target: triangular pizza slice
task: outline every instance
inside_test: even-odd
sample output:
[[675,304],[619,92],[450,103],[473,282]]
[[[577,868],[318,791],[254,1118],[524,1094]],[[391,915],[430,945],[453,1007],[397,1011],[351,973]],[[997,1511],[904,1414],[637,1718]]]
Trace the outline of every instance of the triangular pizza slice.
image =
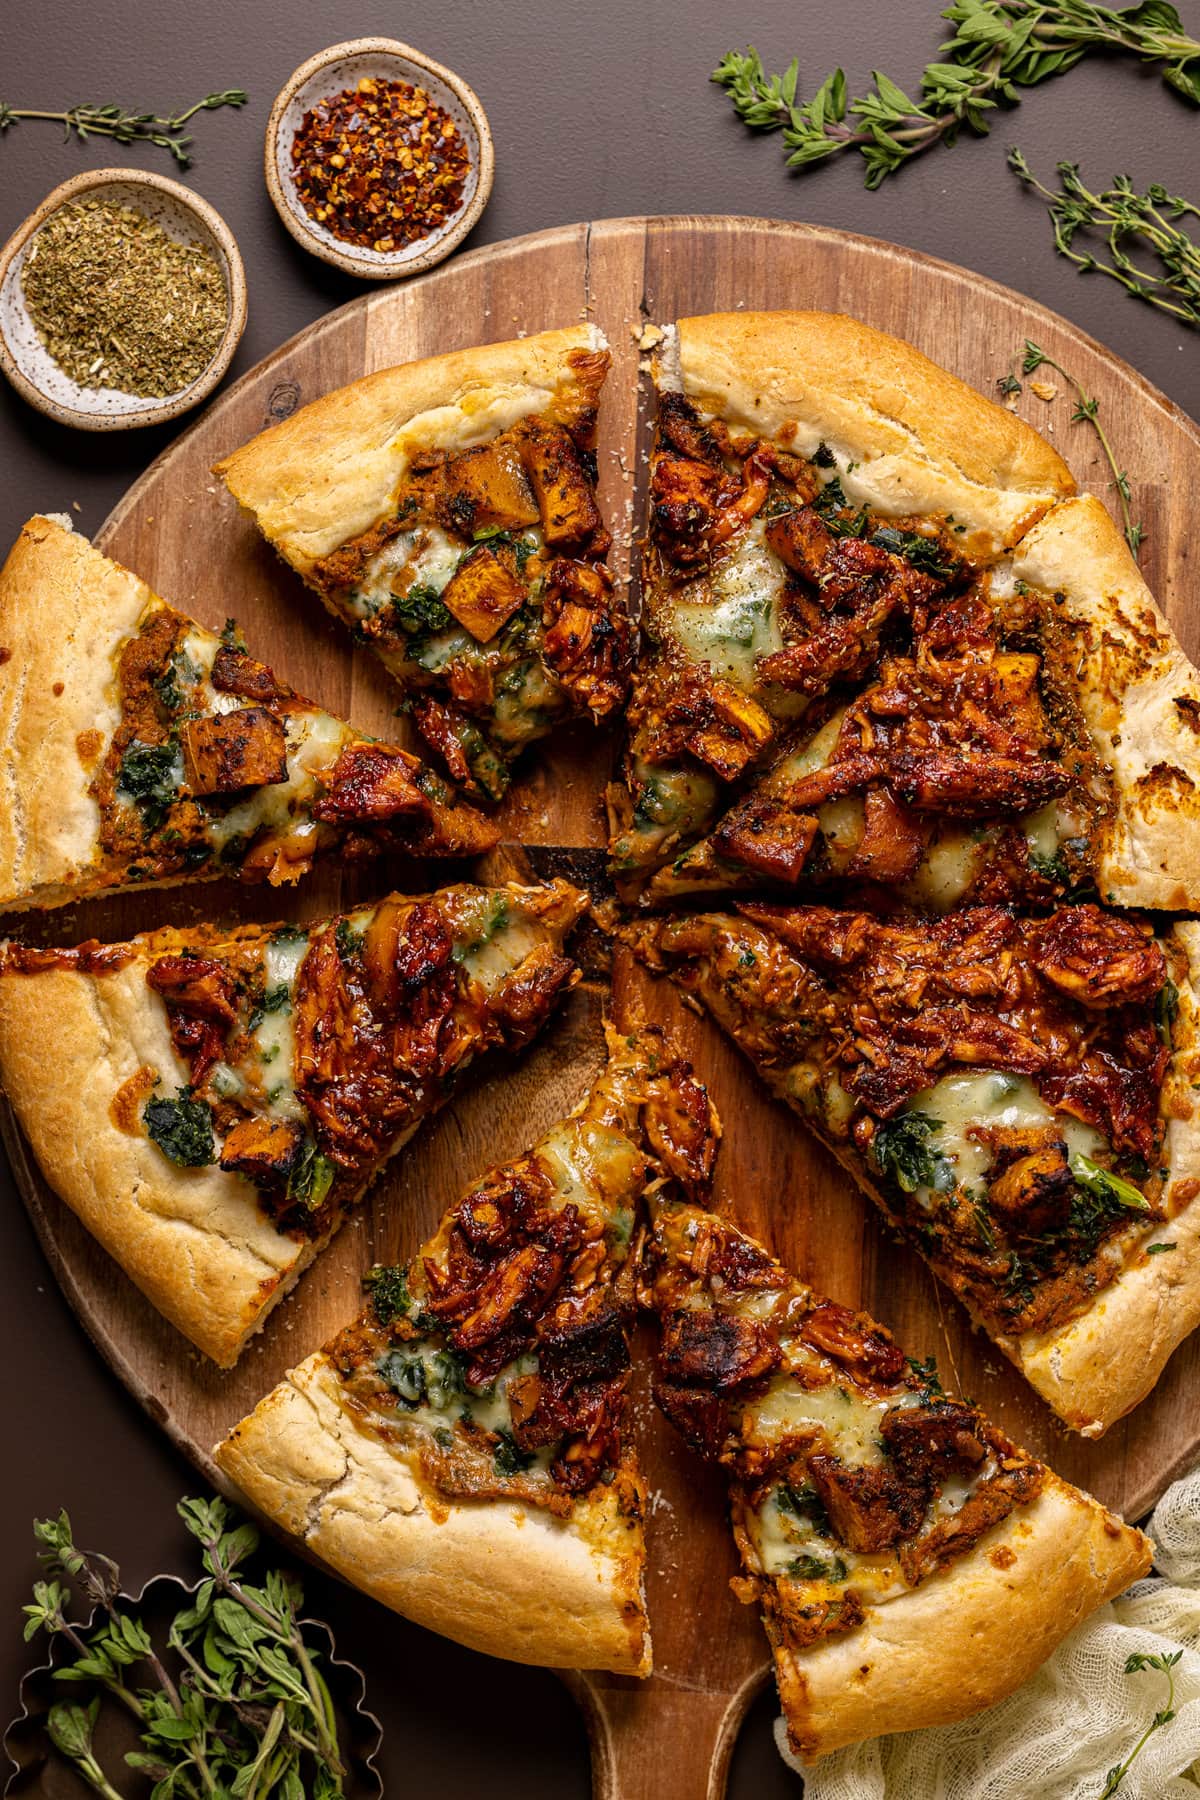
[[230,874],[245,881],[294,882],[334,846],[343,857],[399,848],[419,855],[470,856],[493,846],[495,829],[416,757],[397,747],[376,742],[292,690],[251,655],[232,624],[220,636],[180,613],[64,523],[38,516],[27,524],[0,574],[0,719],[7,750],[0,773],[0,910],[55,906],[100,892]]
[[940,910],[970,902],[1048,905],[1086,889],[1118,904],[1185,907],[1199,895],[1200,686],[1103,505],[1073,497],[1070,473],[1039,434],[902,343],[842,316],[780,313],[687,319],[669,333],[657,363],[659,398],[643,587],[647,650],[635,683],[623,780],[610,793],[613,868],[625,898],[655,905],[722,889],[818,890],[833,883],[898,894],[910,905]]
[[447,1210],[436,1233],[406,1265],[371,1271],[368,1304],[359,1320],[291,1373],[215,1451],[217,1462],[257,1507],[349,1579],[413,1620],[490,1654],[538,1664],[649,1674],[650,1648],[643,1593],[645,1489],[623,1426],[632,1284],[627,1263],[636,1210],[649,1181],[661,1186],[660,1147],[677,1163],[678,1119],[691,1120],[689,1154],[705,1154],[707,1111],[653,1029],[625,1037],[609,1031],[609,1062],[585,1102],[519,1159],[493,1169]]
[[400,682],[417,728],[458,782],[477,797],[500,799],[522,749],[571,717],[605,718],[619,705],[627,685],[628,621],[603,562],[612,541],[596,501],[595,421],[610,357],[595,326],[581,325],[379,371],[310,403],[226,458],[216,470],[274,547]]
[[731,1477],[731,1518],[743,1573],[733,1584],[742,1599],[761,1606],[792,1749],[807,1760],[862,1739],[960,1719],[998,1701],[1026,1680],[1082,1618],[1149,1570],[1151,1546],[1142,1535],[1017,1447],[972,1404],[944,1394],[932,1363],[911,1362],[873,1319],[821,1297],[787,1272],[761,1245],[700,1206],[651,1197],[651,1226],[639,1269],[642,1296],[661,1321],[654,1391],[664,1411],[699,1454],[726,1467]]
[[1196,979],[1200,929],[1184,922],[1158,936],[1140,919],[1081,903],[1028,919],[998,907],[969,907],[935,919],[741,902],[735,911],[647,921],[627,929],[640,955],[713,1015],[779,1097],[822,1139],[1049,1404],[1074,1429],[1095,1437],[1147,1395],[1176,1345],[1200,1323],[1200,1146],[1195,1093],[1200,1074]]
[[0,949],[0,1081],[48,1182],[165,1317],[216,1362],[229,1367],[387,1161],[444,1102],[481,1052],[528,1043],[579,975],[563,944],[587,898],[563,881],[541,886],[451,886],[417,899],[397,895],[306,926],[166,929],[121,944],[38,950],[11,942]]

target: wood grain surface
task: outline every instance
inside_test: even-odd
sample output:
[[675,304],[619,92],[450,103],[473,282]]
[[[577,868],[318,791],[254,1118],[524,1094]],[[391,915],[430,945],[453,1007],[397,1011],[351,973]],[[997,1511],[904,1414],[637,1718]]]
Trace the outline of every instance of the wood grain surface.
[[[365,296],[316,324],[243,378],[148,470],[98,533],[98,544],[209,626],[236,615],[252,650],[296,686],[369,731],[396,736],[395,696],[378,664],[350,641],[263,544],[209,471],[213,461],[265,425],[332,387],[387,364],[591,317],[605,330],[615,357],[601,419],[601,494],[615,533],[613,572],[626,579],[640,514],[651,411],[634,338],[644,321],[716,309],[800,306],[846,311],[906,338],[988,394],[1031,336],[1095,394],[1148,532],[1141,565],[1191,654],[1200,653],[1200,608],[1188,602],[1185,512],[1200,484],[1200,431],[1134,371],[1055,315],[982,278],[902,249],[822,229],[745,218],[626,219],[560,228],[478,251],[408,285]],[[710,1085],[726,1124],[717,1197],[815,1286],[878,1315],[912,1354],[937,1355],[946,1384],[973,1395],[1014,1437],[1129,1516],[1139,1516],[1200,1447],[1200,1340],[1179,1350],[1152,1398],[1097,1445],[1070,1437],[941,1292],[916,1256],[897,1243],[792,1115],[763,1096],[735,1052],[671,993],[618,958],[611,1001],[621,1021],[642,1013],[670,1024]],[[21,1189],[62,1285],[104,1355],[150,1413],[215,1484],[209,1448],[278,1378],[358,1309],[360,1273],[372,1262],[408,1255],[463,1185],[494,1159],[512,1155],[582,1095],[600,1062],[601,987],[586,983],[522,1063],[490,1072],[406,1152],[231,1375],[209,1366],[139,1297],[42,1181],[9,1118],[2,1131]],[[593,1733],[595,1790],[605,1800],[645,1800],[664,1794],[718,1800],[736,1724],[767,1669],[758,1620],[728,1592],[733,1563],[720,1484],[684,1452],[654,1412],[640,1377],[633,1420],[652,1491],[648,1583],[657,1672],[648,1684],[587,1675],[571,1679]],[[350,880],[329,864],[296,897],[215,884],[76,907],[20,931],[48,942],[120,936],[164,922],[312,915],[420,877],[409,867],[385,864]],[[502,822],[514,845],[599,848],[604,836],[598,797],[618,744],[582,728],[558,737],[506,800]],[[1020,409],[1060,449],[1082,485],[1111,500],[1092,432],[1073,424],[1067,391],[1044,403],[1025,390]]]

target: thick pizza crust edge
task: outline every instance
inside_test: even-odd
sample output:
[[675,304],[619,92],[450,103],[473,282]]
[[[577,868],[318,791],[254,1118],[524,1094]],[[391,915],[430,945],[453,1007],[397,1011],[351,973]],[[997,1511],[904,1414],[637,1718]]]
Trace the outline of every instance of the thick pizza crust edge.
[[1081,709],[1097,750],[1112,771],[1118,808],[1100,846],[1099,889],[1110,904],[1180,911],[1200,906],[1200,676],[1184,653],[1145,582],[1117,526],[1098,498],[1083,494],[1057,506],[1033,527],[1013,558],[1014,576],[1063,597],[1068,615],[1077,624],[1085,662],[1079,685]]
[[[140,1129],[122,1130],[110,1102],[143,1069],[171,1071],[182,1086],[188,1073],[173,1051],[165,1009],[145,986],[146,961],[137,956],[123,968],[95,977],[64,969],[0,975],[0,1081],[49,1185],[164,1316],[218,1365],[232,1367],[246,1342],[326,1240],[297,1241],[279,1232],[261,1211],[250,1183],[214,1167],[176,1168]],[[151,1089],[140,1091],[135,1117]]]
[[303,576],[317,560],[371,528],[388,510],[412,450],[479,443],[570,391],[577,379],[566,358],[573,352],[604,347],[598,327],[581,324],[521,339],[467,349],[378,371],[316,399],[221,460],[214,469],[275,548]]
[[138,577],[97,552],[86,539],[49,518],[35,517],[25,525],[0,573],[0,645],[9,653],[0,671],[0,908],[62,903],[85,881],[97,857],[100,811],[89,790],[96,766],[93,732],[105,746],[119,720],[115,661],[120,645],[135,628],[154,594]]
[[1150,1569],[1151,1547],[1147,1539],[1088,1496],[1047,1471],[1046,1485],[1036,1500],[987,1533],[970,1552],[914,1589],[870,1611],[862,1627],[798,1653],[776,1650],[776,1674],[794,1752],[809,1760],[846,1745],[889,1733],[952,1722],[1000,1701],[1030,1677],[1078,1622]]
[[1180,981],[1172,1061],[1165,1084],[1167,1195],[1179,1183],[1194,1185],[1194,1193],[1175,1217],[1157,1226],[1152,1242],[1174,1244],[1175,1249],[1148,1257],[1144,1252],[1096,1297],[1088,1309],[1057,1331],[996,1341],[1055,1412],[1085,1437],[1096,1438],[1149,1394],[1175,1348],[1200,1325],[1200,1122],[1192,1083],[1200,1081],[1200,924],[1175,925],[1171,935],[1188,960],[1189,978]]
[[640,1522],[620,1517],[612,1487],[576,1503],[570,1522],[526,1504],[489,1500],[462,1503],[439,1497],[429,1506],[405,1458],[362,1427],[342,1404],[340,1381],[320,1351],[290,1373],[213,1451],[219,1467],[267,1518],[303,1540],[307,1548],[358,1587],[402,1615],[473,1649],[516,1661],[561,1668],[599,1668],[631,1676],[650,1672],[649,1637],[641,1586],[643,1555]]
[[822,441],[839,455],[839,471],[847,498],[894,515],[928,512],[948,514],[984,540],[971,548],[994,554],[1012,545],[1053,503],[1076,490],[1073,478],[1060,457],[1034,429],[901,340],[841,313],[803,312],[737,312],[681,319],[668,337],[660,359],[660,383],[681,389],[701,407],[768,438],[791,441],[799,454],[811,455]]

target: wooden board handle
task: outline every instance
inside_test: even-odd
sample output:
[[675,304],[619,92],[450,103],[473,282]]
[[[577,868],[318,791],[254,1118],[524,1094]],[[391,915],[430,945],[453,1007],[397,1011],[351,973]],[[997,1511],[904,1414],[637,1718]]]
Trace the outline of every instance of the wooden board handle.
[[667,1792],[676,1800],[723,1800],[734,1741],[752,1701],[768,1676],[765,1668],[753,1674],[734,1694],[707,1692],[657,1677],[647,1682],[601,1674],[567,1672],[563,1677],[584,1712],[591,1746],[593,1800],[660,1800]]

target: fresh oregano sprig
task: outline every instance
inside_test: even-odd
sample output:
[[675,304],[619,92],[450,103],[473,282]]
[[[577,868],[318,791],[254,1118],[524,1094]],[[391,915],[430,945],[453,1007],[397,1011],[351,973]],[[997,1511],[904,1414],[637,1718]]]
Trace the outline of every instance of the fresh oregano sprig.
[[1158,1654],[1140,1652],[1131,1654],[1125,1662],[1125,1673],[1129,1674],[1149,1669],[1156,1670],[1167,1675],[1168,1689],[1166,1705],[1155,1713],[1125,1761],[1107,1771],[1105,1785],[1096,1800],[1110,1800],[1118,1791],[1124,1778],[1152,1735],[1170,1723],[1176,1716],[1174,1708],[1174,1668],[1181,1661],[1183,1650]]
[[[119,1571],[111,1559],[77,1550],[67,1514],[34,1525],[50,1579],[35,1584],[33,1604],[26,1606],[26,1640],[41,1630],[65,1637],[76,1659],[53,1670],[54,1681],[86,1685],[94,1691],[88,1704],[59,1700],[50,1709],[46,1726],[52,1742],[97,1793],[121,1800],[94,1751],[94,1727],[104,1697],[116,1700],[136,1720],[142,1748],[125,1756],[126,1764],[152,1777],[154,1800],[335,1800],[344,1793],[345,1776],[329,1689],[299,1623],[300,1585],[272,1569],[260,1585],[248,1581],[244,1566],[259,1546],[254,1526],[234,1523],[229,1508],[221,1501],[185,1500],[178,1512],[200,1545],[206,1578],[169,1628],[165,1653],[158,1654],[147,1629],[119,1595]],[[69,1619],[72,1581],[100,1622],[83,1628]],[[149,1673],[153,1682],[141,1686],[134,1671]]]
[[939,143],[953,144],[963,126],[984,136],[996,107],[1018,103],[1020,90],[1065,72],[1093,49],[1119,51],[1162,66],[1163,80],[1195,104],[1200,104],[1200,41],[1185,34],[1176,9],[1165,0],[1146,0],[1124,11],[1091,4],[1086,0],[956,0],[940,15],[955,24],[954,35],[940,46],[940,59],[925,66],[918,99],[913,99],[885,73],[875,70],[873,91],[849,102],[844,71],[835,69],[807,103],[797,99],[799,64],[794,59],[782,76],[768,74],[756,48],[728,52],[710,78],[726,90],[739,117],[755,131],[781,130],[787,167],[803,169],[847,150],[859,150],[866,164],[866,186],[874,189],[910,159]]
[[[1056,166],[1061,188],[1052,190],[1037,179],[1021,151],[1015,148],[1009,152],[1009,165],[1023,181],[1047,201],[1057,250],[1084,272],[1100,272],[1120,282],[1129,293],[1193,326],[1200,326],[1200,244],[1174,222],[1189,216],[1200,219],[1200,207],[1182,196],[1169,194],[1160,184],[1153,184],[1141,195],[1126,175],[1116,176],[1112,186],[1095,193],[1086,186],[1075,163],[1061,162]],[[1131,250],[1158,257],[1158,268],[1146,268],[1132,259]],[[1102,234],[1108,245],[1108,261],[1089,242],[1088,233]],[[1085,234],[1082,248],[1075,243],[1080,233]]]
[[[1076,402],[1071,423],[1091,425],[1110,469],[1119,499],[1124,535],[1131,552],[1137,556],[1146,534],[1144,524],[1133,519],[1131,507],[1132,497],[1128,475],[1118,462],[1110,439],[1099,417],[1099,399],[1087,395],[1076,378],[1035,343],[1026,338],[1021,359],[1021,374],[1028,377],[1044,366],[1060,374],[1073,392]],[[1000,378],[997,385],[1003,394],[1010,395],[1021,392],[1019,381],[1011,375]]]
[[66,139],[74,132],[82,141],[94,136],[105,136],[125,145],[144,142],[167,150],[181,167],[190,166],[192,138],[182,135],[187,124],[199,111],[246,105],[248,94],[238,88],[209,95],[180,113],[163,116],[148,112],[137,112],[114,103],[100,105],[85,103],[60,111],[18,109],[0,101],[0,133],[24,119],[62,122]]

